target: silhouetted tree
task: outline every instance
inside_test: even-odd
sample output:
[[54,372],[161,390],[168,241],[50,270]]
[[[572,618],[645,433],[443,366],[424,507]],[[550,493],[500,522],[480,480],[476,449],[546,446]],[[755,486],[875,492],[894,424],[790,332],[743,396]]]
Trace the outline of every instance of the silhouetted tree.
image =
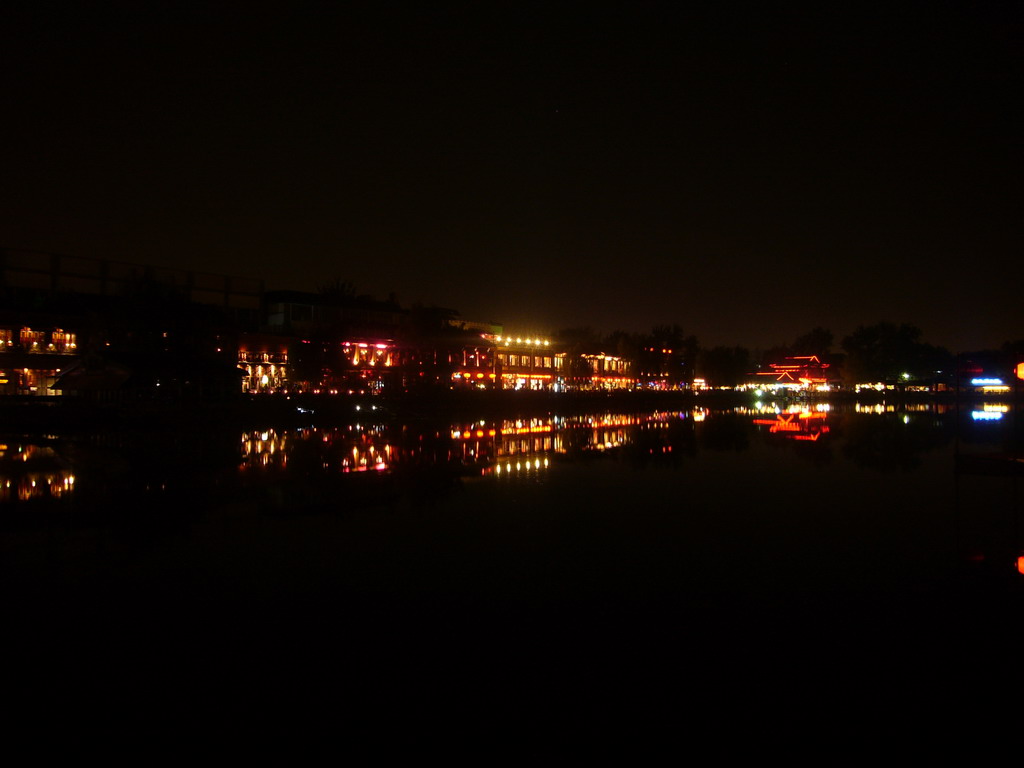
[[900,380],[906,373],[911,379],[931,378],[939,371],[949,370],[952,364],[953,357],[946,349],[922,342],[920,328],[905,323],[898,326],[889,322],[881,322],[871,326],[860,326],[841,343],[846,354],[845,373],[849,380],[859,382],[885,380]]
[[599,334],[590,326],[582,326],[584,327],[566,328],[557,330],[553,335],[553,339],[562,345],[567,347],[576,346],[584,347],[588,349],[595,347],[599,344],[600,338]]
[[685,336],[682,327],[677,324],[655,325],[648,335],[638,338],[637,345],[637,356],[638,370],[661,378],[665,375],[665,383],[669,386],[675,386],[692,379],[700,344],[694,335]]
[[336,277],[333,281],[318,285],[318,292],[327,299],[334,299],[342,302],[356,298],[356,289],[354,283]]
[[620,330],[616,330],[604,338],[601,344],[603,352],[635,360],[642,343],[642,339],[639,335]]
[[829,330],[819,326],[798,337],[790,347],[792,356],[808,356],[815,355],[820,358],[829,355],[834,340],[833,333]]
[[698,375],[706,379],[711,386],[736,386],[745,380],[747,376],[751,371],[751,357],[750,352],[747,348],[738,346],[734,347],[719,346],[711,349],[702,350],[699,356],[698,369]]
[[821,359],[830,354],[834,338],[832,332],[819,326],[796,338],[792,343],[773,346],[766,349],[758,357],[762,366],[783,361],[786,357],[801,356],[817,356]]

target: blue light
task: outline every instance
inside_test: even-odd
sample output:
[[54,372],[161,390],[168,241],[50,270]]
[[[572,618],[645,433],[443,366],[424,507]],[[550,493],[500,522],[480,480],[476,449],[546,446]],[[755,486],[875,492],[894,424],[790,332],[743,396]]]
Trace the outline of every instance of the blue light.
[[976,421],[994,421],[1002,419],[1004,414],[1002,412],[986,411],[972,411],[972,418]]
[[996,378],[973,378],[970,383],[975,386],[1002,385],[1003,383],[1002,379]]

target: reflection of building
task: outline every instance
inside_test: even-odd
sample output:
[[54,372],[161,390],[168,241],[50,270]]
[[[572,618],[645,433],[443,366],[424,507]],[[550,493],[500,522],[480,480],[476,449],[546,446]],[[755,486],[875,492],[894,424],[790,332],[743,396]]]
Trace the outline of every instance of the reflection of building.
[[13,443],[0,443],[0,502],[22,502],[37,499],[58,498],[72,494],[75,484],[75,476],[51,447],[32,444]]
[[823,410],[813,411],[796,409],[775,414],[775,418],[755,418],[752,424],[769,427],[769,433],[800,441],[817,441],[822,435],[829,433],[829,427],[826,423],[828,412]]

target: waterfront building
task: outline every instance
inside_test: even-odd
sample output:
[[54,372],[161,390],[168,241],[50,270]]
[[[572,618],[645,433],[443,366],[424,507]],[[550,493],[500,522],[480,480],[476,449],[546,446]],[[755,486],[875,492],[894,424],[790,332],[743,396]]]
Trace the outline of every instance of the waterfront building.
[[289,354],[290,338],[269,334],[244,333],[239,336],[238,366],[244,373],[241,382],[242,392],[248,394],[287,392],[289,387]]
[[0,325],[0,395],[51,396],[61,394],[56,384],[61,374],[79,358],[77,333],[59,327],[15,324]]
[[582,358],[591,371],[590,382],[582,388],[600,390],[632,389],[636,383],[636,379],[632,374],[633,361],[625,357],[599,353],[597,354],[583,354]]
[[769,363],[766,370],[758,371],[754,378],[757,386],[769,389],[779,389],[828,391],[836,381],[831,363],[823,362],[817,355],[785,357],[783,362]]
[[501,389],[550,391],[558,389],[564,357],[554,350],[550,340],[535,336],[501,335],[485,335],[483,338],[492,344],[491,358],[493,362],[492,375],[497,387]]

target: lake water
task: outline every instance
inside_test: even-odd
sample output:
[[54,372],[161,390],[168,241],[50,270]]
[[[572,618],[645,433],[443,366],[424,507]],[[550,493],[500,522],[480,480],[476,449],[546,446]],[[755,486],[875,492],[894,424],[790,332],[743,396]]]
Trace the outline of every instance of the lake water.
[[1006,404],[841,406],[819,403],[799,406],[765,404],[634,413],[553,414],[532,418],[389,421],[369,412],[358,423],[195,429],[0,435],[0,518],[8,653],[68,691],[102,689],[130,699],[155,691],[213,690],[217,696],[325,693],[375,702],[457,691],[463,700],[574,707],[593,701],[670,701],[683,693],[719,702],[783,689],[821,696],[996,690],[1020,678],[1022,612],[1020,460],[1021,417]]

